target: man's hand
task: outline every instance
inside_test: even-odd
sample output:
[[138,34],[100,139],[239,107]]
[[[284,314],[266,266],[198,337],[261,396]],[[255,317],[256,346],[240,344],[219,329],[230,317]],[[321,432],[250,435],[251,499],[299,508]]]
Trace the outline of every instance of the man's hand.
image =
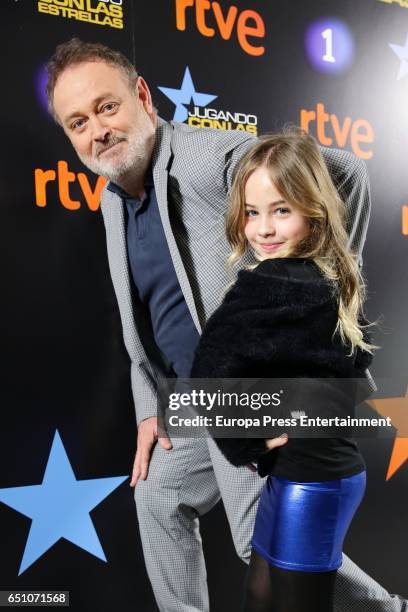
[[158,430],[157,417],[152,417],[142,421],[139,425],[138,429],[137,444],[137,451],[135,457],[130,485],[132,487],[136,486],[139,479],[146,480],[148,474],[148,470],[152,449],[157,440],[165,450],[170,450],[172,446],[170,439],[167,437],[162,437],[158,438]]
[[280,436],[276,438],[270,439],[266,439],[265,441],[268,452],[269,451],[275,448],[282,446],[286,443],[288,439],[288,435],[285,433]]

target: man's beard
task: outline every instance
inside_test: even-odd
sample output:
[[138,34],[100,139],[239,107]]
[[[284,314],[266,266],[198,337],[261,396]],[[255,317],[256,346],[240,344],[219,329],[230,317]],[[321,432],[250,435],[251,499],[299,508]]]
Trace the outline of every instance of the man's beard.
[[[96,143],[93,151],[92,156],[78,155],[81,160],[89,169],[95,173],[106,177],[113,182],[118,182],[131,172],[135,176],[145,171],[146,167],[146,159],[150,158],[152,147],[152,140],[144,130],[140,131],[133,130],[128,133],[118,132],[114,134],[109,134],[104,142]],[[123,152],[113,152],[111,159],[107,156],[106,160],[99,159],[99,155],[108,148],[120,142],[127,142],[126,150]]]

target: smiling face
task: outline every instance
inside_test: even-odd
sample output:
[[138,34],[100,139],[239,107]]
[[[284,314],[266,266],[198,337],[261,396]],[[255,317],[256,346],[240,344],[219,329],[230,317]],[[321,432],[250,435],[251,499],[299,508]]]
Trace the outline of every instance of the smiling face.
[[53,103],[56,115],[82,162],[95,173],[103,175],[119,184],[126,183],[131,172],[137,175],[144,172],[150,161],[155,135],[155,115],[149,90],[143,79],[139,76],[135,84],[131,84],[123,72],[119,68],[101,61],[89,61],[69,66],[59,77],[54,88]]
[[270,178],[268,171],[264,166],[259,166],[249,177],[245,186],[245,226],[244,231],[246,238],[256,254],[261,259],[279,257],[279,250],[284,246],[294,245],[307,236],[309,229],[308,219],[302,215],[296,207],[285,200]]

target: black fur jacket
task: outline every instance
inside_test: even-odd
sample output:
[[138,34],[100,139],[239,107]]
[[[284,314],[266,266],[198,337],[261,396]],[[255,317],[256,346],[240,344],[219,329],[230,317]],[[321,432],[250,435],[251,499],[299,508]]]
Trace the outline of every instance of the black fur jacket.
[[[237,282],[227,293],[223,302],[210,318],[204,330],[196,352],[191,374],[191,378],[362,378],[371,361],[371,355],[358,349],[351,357],[349,347],[343,345],[338,335],[333,337],[338,317],[338,302],[335,289],[312,260],[300,259],[277,259],[265,260],[252,270],[239,271]],[[241,465],[258,460],[265,452],[265,440],[256,438],[236,439],[216,438],[216,443],[229,461],[235,465]]]

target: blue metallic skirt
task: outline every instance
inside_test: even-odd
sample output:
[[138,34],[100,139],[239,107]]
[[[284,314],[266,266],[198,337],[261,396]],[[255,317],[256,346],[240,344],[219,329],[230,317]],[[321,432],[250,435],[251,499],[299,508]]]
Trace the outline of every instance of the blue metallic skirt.
[[262,492],[258,508],[252,542],[253,548],[272,565],[285,569],[309,572],[324,572],[337,569],[341,565],[343,542],[352,519],[363,497],[366,483],[366,472],[363,471],[356,475],[340,479],[321,482],[295,482],[274,476],[269,476]]

